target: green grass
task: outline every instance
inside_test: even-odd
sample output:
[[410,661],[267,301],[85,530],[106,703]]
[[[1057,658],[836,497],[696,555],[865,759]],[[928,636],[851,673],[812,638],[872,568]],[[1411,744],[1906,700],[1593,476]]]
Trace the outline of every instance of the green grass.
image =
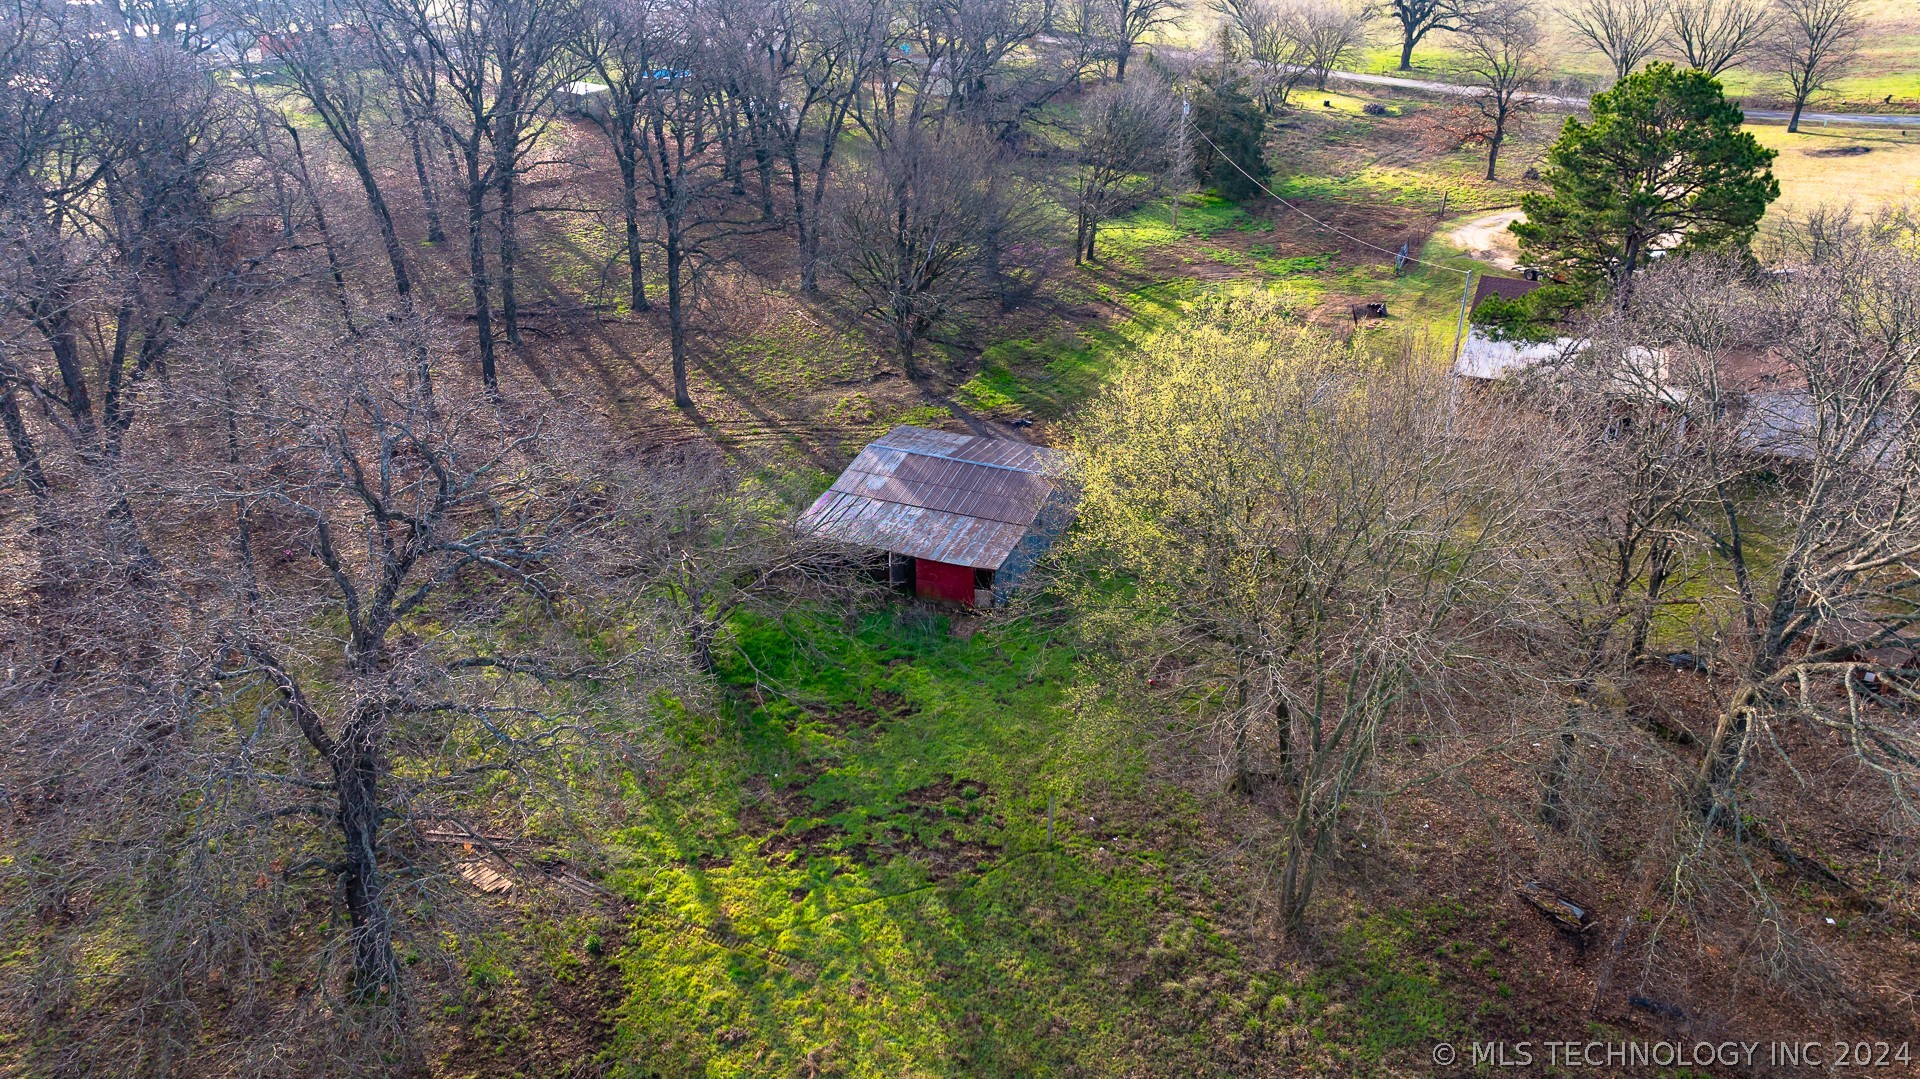
[[749,379],[760,393],[775,399],[792,400],[832,384],[860,381],[873,372],[874,360],[869,343],[854,331],[828,329],[797,310],[759,331],[730,340],[721,352],[726,369]]
[[1126,266],[1138,265],[1138,255],[1144,251],[1169,246],[1191,238],[1210,239],[1217,233],[1228,230],[1247,232],[1271,231],[1271,224],[1248,214],[1242,206],[1210,192],[1186,194],[1180,199],[1177,227],[1171,205],[1162,199],[1103,226],[1098,238],[1098,252],[1102,259]]
[[1790,134],[1780,124],[1754,124],[1746,127],[1762,144],[1779,152],[1771,169],[1781,184],[1781,198],[1768,208],[1769,225],[1798,212],[1805,212],[1823,204],[1849,204],[1864,212],[1920,199],[1920,116],[1911,131],[1803,124],[1800,132]]
[[[844,622],[803,616],[738,623],[738,649],[722,666],[728,700],[711,720],[685,715],[674,728],[679,770],[632,798],[631,823],[607,838],[615,866],[609,882],[638,903],[630,935],[616,958],[625,986],[607,1059],[616,1075],[1030,1076],[1222,1073],[1287,1039],[1350,1073],[1399,1064],[1453,1022],[1449,1002],[1402,915],[1367,917],[1335,936],[1327,965],[1284,973],[1251,962],[1222,930],[1240,916],[1229,885],[1191,838],[1201,829],[1192,799],[1147,782],[1124,737],[1088,731],[1065,696],[1081,675],[1069,641],[1027,623],[1007,624],[962,641],[948,635],[945,619],[898,608]],[[1122,795],[1137,818],[1089,820],[1106,805],[1094,792]],[[1055,843],[1046,842],[1051,798]]]
[[955,396],[977,411],[1006,418],[1023,415],[1057,419],[1099,390],[1115,357],[1147,336],[1182,317],[1190,300],[1201,290],[1191,279],[1178,278],[1120,293],[1102,282],[1092,288],[1097,297],[1120,306],[1128,315],[1117,321],[1043,339],[1019,338],[998,342],[983,351],[979,371],[955,391]]
[[1502,180],[1486,181],[1483,174],[1485,160],[1482,151],[1469,150],[1449,155],[1430,166],[1422,168],[1367,163],[1346,172],[1302,172],[1279,177],[1271,184],[1278,195],[1288,199],[1352,202],[1367,205],[1393,205],[1434,213],[1443,203],[1450,213],[1478,212],[1514,203],[1517,189],[1510,181],[1527,167],[1515,161],[1502,169]]
[[[1920,21],[1915,20],[1912,6],[1893,0],[1872,0],[1865,5],[1869,28],[1862,41],[1861,56],[1850,75],[1838,81],[1834,90],[1813,107],[1838,111],[1871,111],[1890,95],[1896,110],[1920,109]],[[1352,63],[1353,70],[1450,82],[1473,81],[1451,35],[1436,32],[1414,50],[1412,71],[1398,72],[1399,48],[1395,33]],[[1557,81],[1574,80],[1590,91],[1605,89],[1612,81],[1611,66],[1587,44],[1576,39],[1558,18],[1549,17],[1551,39],[1545,51],[1551,77]],[[1768,107],[1777,104],[1785,95],[1784,79],[1750,67],[1739,67],[1721,77],[1729,95]]]

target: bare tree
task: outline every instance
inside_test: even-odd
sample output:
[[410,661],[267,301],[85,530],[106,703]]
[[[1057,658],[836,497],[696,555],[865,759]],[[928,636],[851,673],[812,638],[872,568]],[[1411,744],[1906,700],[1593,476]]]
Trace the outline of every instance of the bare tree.
[[[864,0],[854,4],[822,3],[779,10],[779,33],[761,42],[751,63],[758,72],[757,111],[776,153],[786,169],[799,254],[801,291],[816,292],[820,251],[820,213],[834,163],[858,97],[885,46],[888,10],[880,0]],[[787,73],[787,78],[773,79],[773,72]]]
[[[1683,296],[1660,291],[1631,307],[1613,306],[1572,335],[1567,353],[1527,374],[1521,398],[1541,418],[1534,449],[1553,460],[1535,472],[1554,476],[1539,502],[1541,553],[1534,578],[1565,638],[1570,667],[1566,713],[1544,781],[1540,815],[1551,825],[1564,830],[1572,824],[1569,781],[1581,740],[1590,733],[1592,704],[1644,657],[1657,617],[1677,610],[1690,615],[1698,602],[1690,596],[1709,549],[1690,523],[1710,505],[1724,466],[1741,459],[1737,418],[1730,410],[1692,409],[1689,401],[1730,399],[1723,367],[1748,345],[1755,314],[1745,269],[1730,261],[1701,259],[1682,270],[1693,284]],[[1683,327],[1687,348],[1650,348],[1673,338],[1667,327]],[[1659,305],[1658,314],[1645,313],[1645,304]]]
[[1074,73],[1073,86],[1076,91],[1087,76],[1104,70],[1106,63],[1111,56],[1116,35],[1111,4],[1104,0],[1061,0],[1054,12],[1050,46],[1054,51],[1066,57],[1066,63]]
[[1254,81],[1264,110],[1270,114],[1285,106],[1294,87],[1311,73],[1306,42],[1301,34],[1294,32],[1292,9],[1280,0],[1220,0],[1218,8],[1228,21],[1222,32],[1222,47],[1237,40],[1246,48],[1246,56],[1254,70]]
[[[422,411],[417,387],[393,386],[395,372],[371,356],[373,367],[349,363],[312,386],[270,384],[259,421],[278,421],[278,431],[254,433],[219,497],[233,504],[239,577],[224,658],[211,674],[223,693],[246,693],[251,685],[274,701],[271,710],[298,730],[325,778],[310,788],[332,797],[326,812],[338,826],[342,854],[336,866],[346,898],[357,992],[390,990],[398,978],[383,853],[401,806],[418,805],[416,797],[386,794],[392,775],[393,756],[413,737],[439,738],[448,723],[491,733],[494,746],[460,769],[475,775],[510,767],[514,752],[575,737],[578,728],[481,686],[467,670],[512,678],[538,675],[532,661],[497,655],[444,655],[408,642],[404,626],[458,576],[494,576],[540,602],[553,595],[552,566],[568,538],[593,521],[585,489],[550,476],[532,454],[539,437],[496,435],[482,412],[466,408],[435,420]],[[303,672],[295,656],[306,649],[262,565],[252,532],[256,516],[282,525],[279,541],[311,561],[341,614],[346,703],[333,704],[333,687]]]
[[811,493],[751,481],[715,446],[688,443],[649,462],[645,472],[634,477],[634,505],[623,553],[629,562],[648,571],[640,577],[651,613],[680,634],[694,671],[713,674],[738,617],[744,611],[789,609],[794,598],[848,597],[845,552],[790,528],[791,505]]
[[1072,200],[1076,218],[1075,262],[1095,259],[1097,231],[1105,220],[1163,191],[1176,175],[1180,160],[1178,143],[1185,136],[1181,123],[1181,104],[1157,79],[1137,78],[1133,82],[1102,87],[1083,100],[1079,115],[1080,128],[1079,167],[1074,183]]
[[[50,11],[28,11],[0,25],[0,62],[8,65],[0,105],[10,126],[4,137],[5,171],[0,174],[0,229],[8,247],[0,266],[0,376],[10,393],[3,415],[13,454],[41,504],[55,493],[57,473],[46,464],[51,442],[64,444],[80,468],[71,477],[100,493],[109,550],[122,569],[152,570],[153,560],[120,477],[127,442],[153,382],[165,379],[181,342],[232,312],[266,276],[262,269],[283,240],[273,225],[239,211],[250,191],[238,168],[247,153],[246,107],[217,82],[204,60],[162,43],[144,44],[90,38]],[[29,424],[19,405],[23,395],[37,402],[38,423]]]
[[1516,120],[1526,112],[1528,101],[1523,87],[1540,79],[1544,66],[1539,50],[1541,38],[1539,24],[1531,6],[1518,0],[1497,0],[1477,8],[1460,33],[1466,68],[1475,78],[1480,91],[1473,99],[1473,104],[1487,124],[1484,136],[1488,149],[1486,179],[1496,178],[1499,152]]
[[[551,116],[553,89],[568,77],[562,46],[574,36],[571,5],[560,0],[461,0],[451,12],[416,0],[378,0],[379,30],[375,35],[389,74],[406,84],[401,96],[417,103],[438,103],[430,118],[457,152],[466,207],[468,273],[483,384],[494,390],[498,385],[491,300],[496,282],[501,296],[502,325],[510,342],[519,344],[516,272],[518,261],[518,186],[539,135]],[[499,273],[496,281],[486,253],[487,223],[491,215],[498,234]],[[494,213],[488,213],[489,195],[495,200]]]
[[1178,23],[1183,13],[1179,0],[1105,0],[1112,11],[1106,25],[1112,27],[1116,82],[1125,82],[1130,59],[1134,51],[1155,33]]
[[[165,587],[104,587],[79,602],[38,611],[37,632],[0,689],[0,715],[34,755],[0,762],[3,789],[73,801],[73,812],[28,811],[10,837],[57,871],[25,873],[5,864],[7,922],[78,894],[96,897],[71,930],[82,939],[108,918],[136,947],[104,977],[130,1005],[127,1022],[112,1016],[58,1049],[104,1073],[163,1074],[188,1046],[210,992],[230,1010],[232,1049],[278,1055],[327,1034],[312,1024],[404,1025],[417,1014],[419,982],[408,981],[410,943],[460,917],[459,847],[546,813],[557,823],[606,778],[602,764],[644,747],[645,695],[691,673],[686,647],[655,631],[646,588],[631,597],[632,580],[657,575],[645,529],[607,527],[635,489],[562,418],[517,429],[485,393],[454,386],[427,408],[404,345],[368,333],[349,340],[311,331],[328,320],[294,302],[237,347],[221,346],[171,381],[166,400],[184,422],[145,469],[146,483],[163,487]],[[302,1059],[301,1072],[357,1074],[394,1067],[394,1039],[373,1033],[364,1059]],[[42,971],[56,1025],[71,975]],[[302,972],[290,1001],[282,963]]]
[[608,3],[594,9],[593,64],[610,81],[615,97],[604,125],[621,159],[628,211],[630,267],[638,264],[637,198],[643,184],[662,234],[657,241],[663,256],[675,404],[691,406],[687,369],[687,308],[694,275],[722,238],[769,227],[737,221],[729,206],[726,155],[712,153],[714,95],[723,91],[703,76],[717,64],[705,47],[714,37],[698,5],[666,3]]
[[[1912,582],[1920,580],[1920,516],[1913,500],[1920,483],[1920,402],[1909,386],[1920,351],[1920,268],[1911,254],[1910,227],[1899,222],[1847,228],[1824,239],[1819,252],[1789,275],[1756,286],[1767,318],[1753,327],[1754,343],[1767,349],[1781,369],[1773,383],[1721,404],[1739,408],[1744,445],[1798,463],[1791,473],[1761,492],[1762,505],[1748,504],[1736,486],[1751,473],[1727,466],[1715,493],[1716,516],[1701,528],[1729,569],[1727,634],[1731,689],[1708,745],[1692,794],[1695,809],[1709,824],[1736,828],[1743,766],[1772,723],[1805,722],[1837,740],[1888,781],[1907,812],[1920,771],[1920,742],[1895,707],[1916,693],[1899,672],[1880,671],[1870,687],[1861,681],[1875,648],[1912,643],[1920,617]],[[1756,552],[1754,529],[1764,527],[1777,558],[1763,559]]]
[[1796,133],[1803,109],[1813,97],[1831,88],[1857,61],[1866,25],[1860,0],[1778,0],[1774,34],[1765,39],[1761,52],[1764,68],[1787,79],[1793,102],[1787,130]]
[[432,386],[426,328],[415,294],[414,277],[382,178],[384,170],[374,156],[383,86],[374,76],[380,69],[364,10],[340,0],[277,0],[267,3],[232,6],[226,14],[259,38],[344,156],[360,186],[382,244],[401,321],[407,327],[421,387],[431,397]]
[[857,293],[863,312],[889,329],[908,377],[920,377],[916,357],[919,343],[976,304],[998,294],[996,249],[1021,222],[1021,202],[991,140],[975,130],[955,129],[943,134],[918,129],[897,133],[834,192],[825,215],[828,266]]
[[1624,78],[1661,48],[1668,24],[1668,0],[1576,0],[1564,11],[1567,21],[1577,34],[1608,59],[1613,67],[1616,80]]
[[1053,23],[1054,0],[912,0],[887,42],[884,71],[872,99],[863,103],[858,121],[871,137],[878,127],[901,129],[902,122],[944,121],[960,116],[999,135],[1011,134],[1037,108],[1072,84],[1074,72],[1053,71],[1027,61],[1031,48]]
[[1280,31],[1294,42],[1296,53],[1312,78],[1316,89],[1324,92],[1330,73],[1352,58],[1366,42],[1366,16],[1361,10],[1338,0],[1296,0],[1283,14]]
[[1444,380],[1417,363],[1383,374],[1353,353],[1246,302],[1151,342],[1120,372],[1084,430],[1084,555],[1134,582],[1123,600],[1090,599],[1096,625],[1109,613],[1149,654],[1129,659],[1152,666],[1161,647],[1179,652],[1184,666],[1173,691],[1211,714],[1232,789],[1276,795],[1281,854],[1276,879],[1281,917],[1289,936],[1298,934],[1346,811],[1394,725],[1461,692],[1446,669],[1489,646],[1511,612],[1516,512],[1502,442],[1449,437],[1450,396]]
[[1768,36],[1772,27],[1772,13],[1767,4],[1756,0],[1671,0],[1668,13],[1670,35],[1688,66],[1715,76],[1738,64],[1756,50]]
[[1400,29],[1401,51],[1398,70],[1411,70],[1411,58],[1414,48],[1432,31],[1454,31],[1459,30],[1463,7],[1452,0],[1390,0],[1386,10]]
[[654,56],[656,44],[651,38],[658,21],[652,5],[603,3],[586,5],[582,36],[575,44],[584,62],[609,89],[607,108],[590,116],[606,137],[621,179],[621,203],[630,310],[643,313],[651,308],[645,285],[642,225],[643,186],[649,151],[642,107],[655,77]]

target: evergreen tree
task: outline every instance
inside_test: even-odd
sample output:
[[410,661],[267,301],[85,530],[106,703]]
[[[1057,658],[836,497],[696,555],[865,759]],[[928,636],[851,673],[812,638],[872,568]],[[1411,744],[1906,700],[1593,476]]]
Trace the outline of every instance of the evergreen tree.
[[1621,80],[1615,87],[1592,98],[1590,123],[1570,116],[1549,155],[1545,180],[1551,191],[1522,197],[1526,220],[1511,226],[1527,258],[1589,288],[1623,286],[1655,251],[1745,250],[1779,187],[1768,166],[1776,155],[1741,129],[1742,110],[1726,100],[1718,80],[1704,73],[1658,62]]
[[1202,187],[1211,187],[1224,197],[1239,202],[1260,193],[1260,183],[1272,175],[1264,154],[1265,115],[1248,93],[1248,81],[1235,65],[1230,41],[1223,41],[1220,63],[1197,74],[1197,86],[1192,102],[1192,122],[1195,132],[1194,177]]

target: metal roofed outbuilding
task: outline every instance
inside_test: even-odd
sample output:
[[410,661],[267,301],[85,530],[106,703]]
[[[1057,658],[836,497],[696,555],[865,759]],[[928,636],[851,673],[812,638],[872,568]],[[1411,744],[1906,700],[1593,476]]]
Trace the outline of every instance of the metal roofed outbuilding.
[[902,426],[865,447],[829,489],[798,519],[798,528],[812,536],[888,552],[891,581],[926,598],[978,606],[1003,601],[1069,520],[1071,502],[1062,483],[1068,458],[1060,452],[1022,442]]

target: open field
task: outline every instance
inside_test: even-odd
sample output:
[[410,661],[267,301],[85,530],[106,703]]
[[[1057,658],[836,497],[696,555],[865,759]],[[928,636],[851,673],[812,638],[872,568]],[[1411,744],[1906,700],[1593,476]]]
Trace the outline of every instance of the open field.
[[[1887,112],[1920,111],[1920,11],[1898,0],[1870,0],[1865,6],[1870,29],[1863,37],[1861,57],[1852,74],[1841,80],[1833,91],[1817,99],[1814,108],[1827,111]],[[1550,60],[1549,75],[1556,87],[1568,93],[1590,93],[1608,86],[1612,69],[1602,57],[1580,39],[1557,17],[1548,18],[1549,45],[1543,51]],[[1434,33],[1416,47],[1408,76],[1467,82],[1460,55],[1444,33]],[[1786,89],[1783,78],[1742,66],[1721,76],[1729,95],[1757,108],[1778,105]],[[1384,74],[1398,74],[1399,49],[1391,23],[1375,23],[1375,42],[1353,69]]]
[[1783,125],[1757,124],[1748,128],[1761,143],[1779,153],[1772,167],[1782,189],[1781,197],[1769,210],[1769,217],[1778,217],[1824,205],[1850,205],[1863,212],[1920,200],[1920,121],[1911,132],[1895,133],[1804,124],[1800,133],[1788,134]]

